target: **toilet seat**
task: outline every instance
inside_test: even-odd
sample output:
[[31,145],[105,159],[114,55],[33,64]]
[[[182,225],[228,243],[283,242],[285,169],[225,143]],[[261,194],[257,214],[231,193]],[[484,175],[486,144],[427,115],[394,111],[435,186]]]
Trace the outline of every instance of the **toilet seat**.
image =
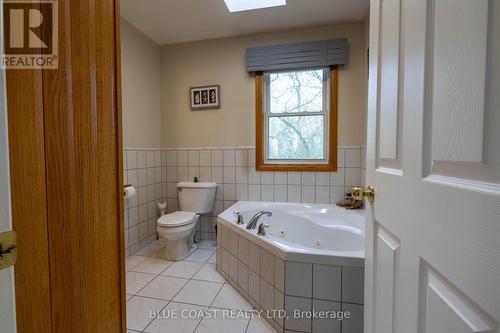
[[167,214],[160,217],[157,222],[159,227],[178,227],[187,225],[196,221],[196,214],[192,212],[178,211],[173,213]]

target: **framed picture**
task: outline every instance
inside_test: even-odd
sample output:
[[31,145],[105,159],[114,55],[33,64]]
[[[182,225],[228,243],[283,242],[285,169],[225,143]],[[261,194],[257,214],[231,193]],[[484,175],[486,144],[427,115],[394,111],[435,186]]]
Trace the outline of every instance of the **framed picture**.
[[190,88],[190,100],[191,110],[195,110],[220,109],[220,85],[214,85],[210,86],[194,87]]

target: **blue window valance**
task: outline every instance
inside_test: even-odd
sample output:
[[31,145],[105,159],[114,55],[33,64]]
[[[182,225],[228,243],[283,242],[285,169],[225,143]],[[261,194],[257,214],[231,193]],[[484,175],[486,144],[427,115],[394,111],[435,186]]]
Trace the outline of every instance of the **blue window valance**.
[[346,65],[348,60],[348,47],[347,38],[339,39],[297,43],[290,44],[272,45],[259,47],[247,48],[246,53],[246,64],[248,72],[269,71],[321,67],[325,67],[335,65]]

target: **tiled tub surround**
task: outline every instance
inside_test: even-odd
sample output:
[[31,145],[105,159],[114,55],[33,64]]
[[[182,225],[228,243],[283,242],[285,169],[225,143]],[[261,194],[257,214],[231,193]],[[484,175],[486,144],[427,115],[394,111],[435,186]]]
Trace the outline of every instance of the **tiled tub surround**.
[[216,216],[239,200],[333,204],[343,198],[344,193],[349,191],[353,186],[364,185],[365,163],[365,148],[358,146],[345,146],[338,149],[338,168],[336,172],[259,172],[255,170],[255,148],[249,147],[157,149],[135,148],[124,148],[124,184],[133,184],[137,189],[137,197],[125,201],[125,225],[126,249],[127,255],[133,254],[156,239],[156,221],[159,215],[156,203],[167,201],[169,214],[177,210],[177,193],[176,184],[181,181],[190,181],[196,176],[202,181],[218,183],[216,199],[213,212],[202,216],[196,230],[196,240],[215,240],[215,232]]
[[364,159],[365,149],[359,146],[346,146],[338,149],[338,170],[333,172],[260,172],[255,170],[255,148],[249,147],[167,149],[167,199],[169,212],[177,211],[177,198],[176,183],[180,181],[188,181],[196,177],[205,182],[216,182],[218,186],[214,211],[201,218],[201,224],[197,230],[197,239],[215,240],[215,227],[217,215],[237,201],[243,200],[276,202],[315,203],[333,204],[342,199],[345,192],[350,191],[352,187],[364,184]]
[[[256,235],[254,230],[250,232],[234,224],[234,222],[219,219],[217,241],[217,269],[226,280],[257,309],[270,310],[285,310],[290,318],[282,319],[270,311],[270,317],[265,319],[279,332],[346,333],[361,333],[363,329],[363,300],[364,260],[356,257],[352,260],[339,258],[327,258],[319,256],[309,256],[312,260],[297,260],[307,257],[285,252],[278,247]],[[341,311],[350,313],[350,318],[341,320],[333,319],[293,318],[293,310],[310,311]]]

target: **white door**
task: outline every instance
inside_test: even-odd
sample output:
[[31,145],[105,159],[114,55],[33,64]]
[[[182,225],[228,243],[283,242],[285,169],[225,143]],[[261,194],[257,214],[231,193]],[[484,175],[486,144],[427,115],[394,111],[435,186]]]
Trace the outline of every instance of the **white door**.
[[375,201],[367,210],[365,333],[436,333],[499,332],[500,310],[500,0],[371,0],[367,184],[375,187]]
[[[0,232],[12,230],[10,208],[10,189],[9,184],[10,182],[9,171],[7,125],[7,119],[5,79],[5,71],[0,69]],[[13,266],[0,271],[0,332],[11,333],[16,332],[15,319],[14,292],[14,281]],[[0,26],[3,27],[3,21],[2,6],[0,6]],[[3,44],[0,44],[0,51],[3,55]],[[3,36],[3,30],[0,35]]]

